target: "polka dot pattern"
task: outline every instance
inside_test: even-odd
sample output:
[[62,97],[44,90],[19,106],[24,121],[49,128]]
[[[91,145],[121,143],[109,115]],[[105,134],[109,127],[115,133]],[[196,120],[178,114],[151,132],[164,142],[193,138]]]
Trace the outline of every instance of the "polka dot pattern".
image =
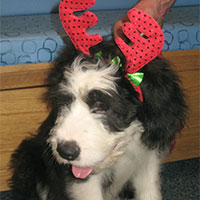
[[89,48],[92,46],[94,46],[102,41],[102,37],[98,34],[94,35],[89,35],[86,31],[87,28],[96,25],[98,21],[98,19],[95,14],[89,11],[87,11],[81,16],[75,16],[73,13],[77,11],[82,11],[87,9],[91,7],[95,4],[96,0],[62,0],[59,7],[59,13],[62,24],[65,30],[69,36],[73,43],[75,47],[83,53],[87,55],[90,55]]
[[127,37],[132,43],[132,45],[127,44],[119,37],[116,38],[115,41],[119,47],[126,58],[126,64],[125,69],[126,73],[126,77],[130,82],[134,88],[139,94],[140,101],[144,101],[143,100],[142,92],[140,86],[135,86],[129,79],[127,75],[129,73],[134,73],[136,72],[160,54],[164,43],[164,35],[160,27],[156,21],[152,17],[146,13],[140,10],[134,8],[129,10],[128,15],[130,22],[125,23],[121,26],[124,33]]
[[126,58],[126,69],[127,73],[133,73],[137,71],[152,60],[159,55],[162,49],[164,42],[164,35],[159,25],[158,24],[151,16],[144,12],[140,10],[133,8],[128,13],[128,15],[130,22],[124,23],[122,27],[122,29],[124,33],[129,39],[132,43],[132,45],[127,45],[121,38],[117,37],[115,41],[125,56]]

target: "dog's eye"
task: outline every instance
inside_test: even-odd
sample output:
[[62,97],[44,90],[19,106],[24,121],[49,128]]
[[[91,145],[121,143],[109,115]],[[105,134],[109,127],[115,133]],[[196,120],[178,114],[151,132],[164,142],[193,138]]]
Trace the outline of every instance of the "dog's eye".
[[88,95],[87,100],[86,98],[86,103],[87,103],[89,107],[91,112],[97,114],[103,114],[109,109],[109,105],[107,99],[108,99],[106,95],[100,91],[96,90],[91,91]]
[[97,101],[97,103],[96,101],[92,107],[91,112],[97,114],[104,114],[107,109],[106,105],[99,101]]

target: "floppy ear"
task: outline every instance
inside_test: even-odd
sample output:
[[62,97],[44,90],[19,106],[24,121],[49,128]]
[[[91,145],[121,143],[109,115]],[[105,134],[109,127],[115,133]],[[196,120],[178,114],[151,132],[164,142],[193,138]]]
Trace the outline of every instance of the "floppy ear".
[[184,99],[184,95],[182,90],[180,87],[180,82],[178,76],[169,68],[169,64],[165,61],[158,58],[148,64],[144,69],[144,79],[142,85],[141,84],[144,100],[143,105],[140,113],[139,114],[139,118],[143,123],[145,131],[141,137],[144,144],[146,144],[149,148],[153,149],[158,148],[163,150],[169,147],[175,137],[176,132],[180,131],[183,127],[185,123],[186,109],[187,107]]

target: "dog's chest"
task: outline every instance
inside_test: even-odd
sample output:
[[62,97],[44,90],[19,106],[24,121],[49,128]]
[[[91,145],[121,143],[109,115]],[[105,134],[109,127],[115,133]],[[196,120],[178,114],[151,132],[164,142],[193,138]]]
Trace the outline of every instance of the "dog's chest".
[[129,152],[127,152],[127,154],[126,152],[120,160],[119,160],[115,166],[114,170],[115,172],[115,182],[122,182],[128,180],[129,180],[133,173],[135,169],[134,159],[134,155]]
[[134,171],[135,172],[137,167],[136,163],[136,156],[134,152],[136,152],[138,151],[134,148],[137,148],[137,145],[133,142],[128,148],[128,150],[118,161],[115,165],[112,170],[113,174],[112,183],[108,188],[105,188],[105,195],[104,199],[113,199],[109,196],[116,197],[116,199],[118,195],[126,183],[130,181],[134,175]]

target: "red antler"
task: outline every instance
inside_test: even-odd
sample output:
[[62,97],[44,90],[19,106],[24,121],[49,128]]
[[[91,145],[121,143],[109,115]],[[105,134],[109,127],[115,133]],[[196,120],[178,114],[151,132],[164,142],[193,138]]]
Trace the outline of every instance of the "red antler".
[[[129,10],[128,15],[130,22],[124,23],[122,29],[124,33],[130,40],[133,43],[132,46],[127,45],[119,36],[115,40],[117,44],[125,56],[126,58],[126,65],[125,70],[127,73],[134,73],[136,72],[160,54],[164,43],[164,35],[160,27],[156,21],[152,17],[146,13],[140,10],[134,9]],[[140,86],[136,86],[130,81],[133,86],[135,90],[139,92],[141,101],[143,100],[141,91]],[[125,76],[130,80],[128,75]]]
[[152,60],[159,55],[162,49],[162,47],[164,43],[164,35],[159,25],[158,24],[151,16],[144,12],[140,10],[134,8],[130,10],[129,9],[128,15],[130,22],[124,23],[122,27],[124,33],[133,43],[132,47],[128,45],[119,37],[118,36],[115,40],[117,44],[125,56],[126,58],[126,68],[127,72],[132,73],[137,71]]
[[77,50],[78,48],[83,53],[87,55],[90,55],[89,48],[92,46],[94,46],[102,41],[102,37],[98,34],[94,35],[91,35],[87,34],[86,29],[89,27],[96,25],[98,21],[98,19],[95,14],[89,11],[87,11],[81,16],[80,17],[73,15],[73,12],[86,10],[87,9],[93,6],[96,2],[96,0],[62,0],[59,7],[59,13],[62,24],[65,30],[69,36],[73,43]]

